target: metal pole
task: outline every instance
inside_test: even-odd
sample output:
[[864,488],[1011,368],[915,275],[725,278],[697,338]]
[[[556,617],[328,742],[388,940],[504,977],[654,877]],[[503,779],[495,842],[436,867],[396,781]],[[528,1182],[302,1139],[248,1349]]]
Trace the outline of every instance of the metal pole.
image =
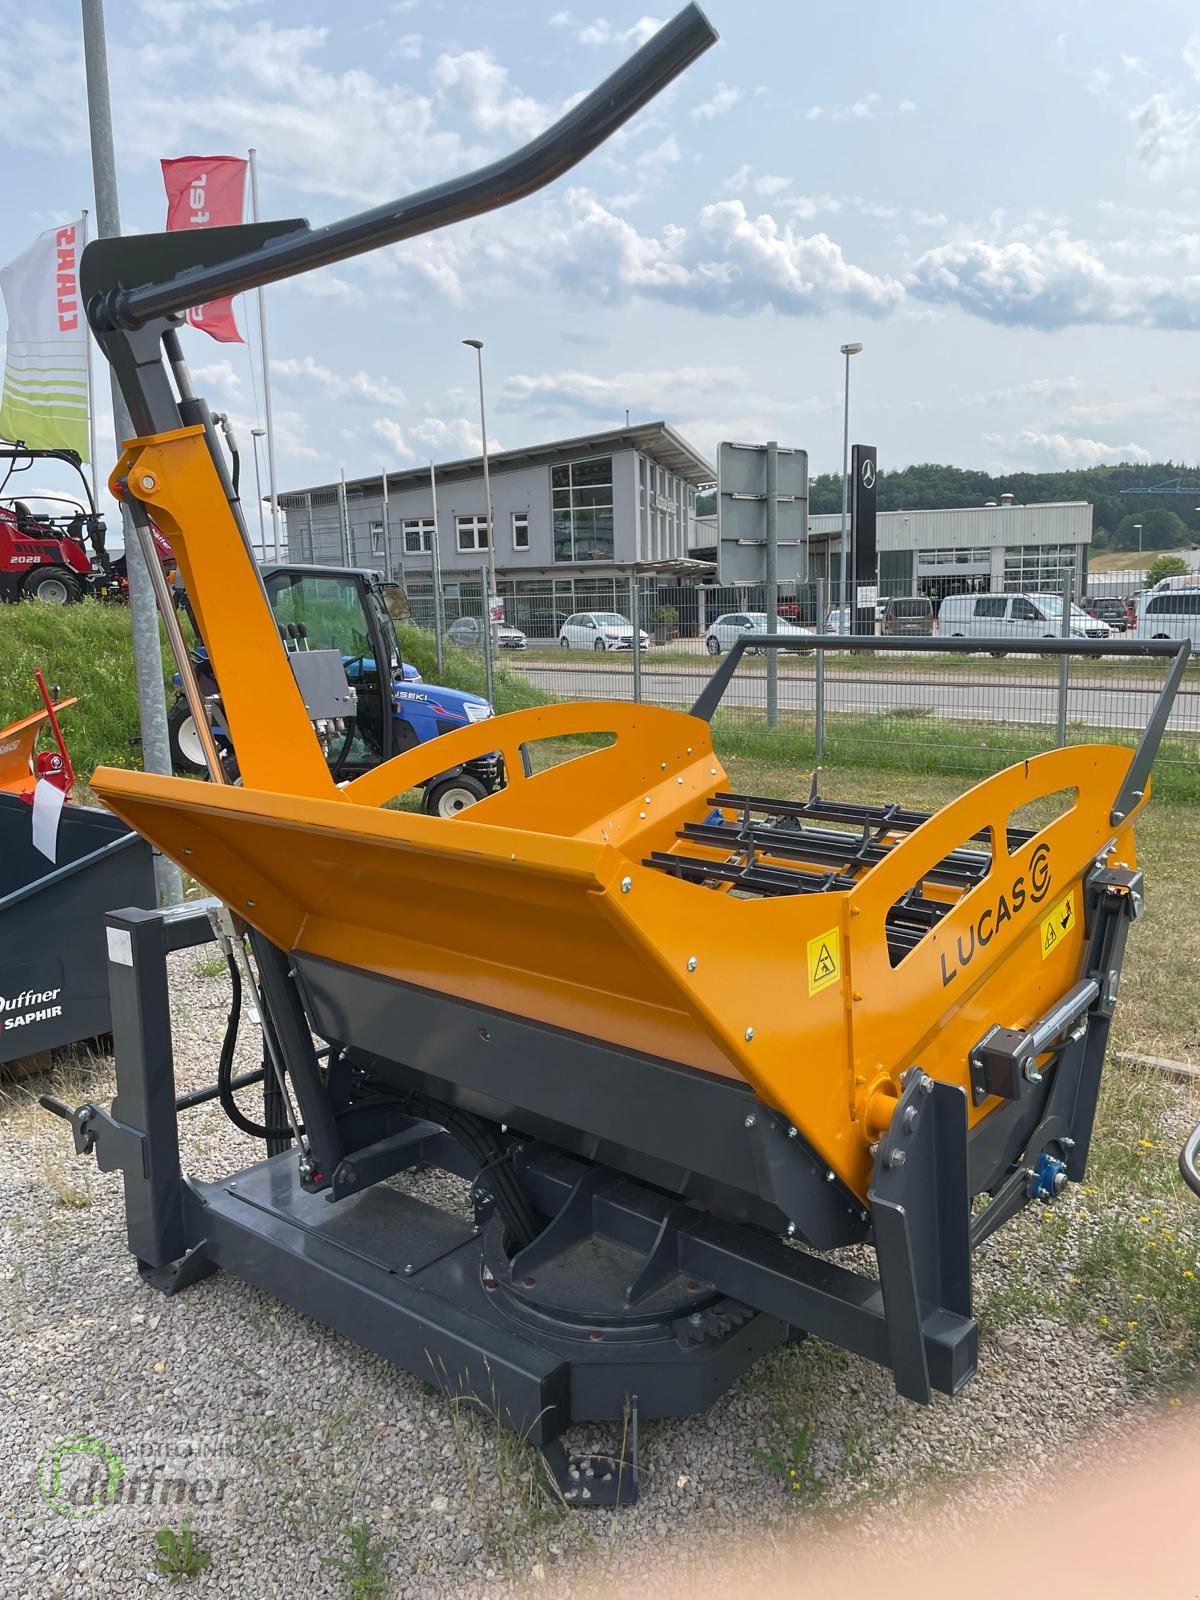
[[[856,605],[857,595],[851,603],[847,594],[849,469],[849,408],[850,362],[852,356],[862,351],[862,344],[855,342],[839,346],[845,360],[841,527],[840,546],[840,598],[836,603],[841,606]],[[854,632],[852,615],[850,623],[845,632]]]
[[[93,498],[96,511],[100,511],[100,489],[99,485],[92,349],[92,340],[89,332],[85,331],[86,369],[86,387],[89,435],[90,474]],[[88,244],[88,210],[84,207],[82,214],[83,247]]]
[[485,399],[482,359],[483,341],[468,338],[462,342],[475,349],[477,358],[483,473],[487,535],[487,590],[485,616],[492,637],[493,649],[498,645],[498,620],[493,621],[491,617],[491,600],[498,595],[496,575],[494,529],[487,441]]
[[836,604],[844,606],[846,601],[848,542],[849,398],[850,372],[850,355],[846,352],[845,359],[843,447],[841,515],[839,566],[839,579],[840,597]]
[[259,527],[260,531],[260,560],[266,562],[266,540],[261,487],[258,440],[263,433],[262,429],[251,429],[252,444],[254,459],[255,477]]
[[[127,502],[121,506],[128,581],[131,628],[144,769],[168,776],[172,771],[164,687],[162,655],[153,581]],[[102,0],[81,0],[82,26],[89,118],[97,238],[115,236],[121,233]],[[164,856],[155,855],[155,875],[158,897],[162,904],[177,904],[183,899],[182,878],[178,867]],[[118,444],[134,432],[115,375],[110,369],[114,423]]]
[[642,663],[640,614],[637,571],[635,567],[630,579],[630,620],[632,625],[633,679],[633,699],[636,704],[642,701],[641,683],[641,671]]
[[315,561],[314,546],[314,534],[312,512],[312,498],[311,493],[306,493],[305,497],[308,543],[308,560],[311,562]]
[[[268,462],[268,479],[273,537],[273,558],[277,563],[280,558],[280,514],[277,489],[277,470],[266,312],[265,289],[261,284],[257,289],[257,299],[260,341],[260,359],[264,398]],[[260,216],[256,149],[251,147],[248,152],[251,188],[252,221],[261,221]]]
[[345,471],[344,466],[340,468],[339,501],[339,517],[342,553],[344,565],[353,566],[352,545],[352,534],[350,529]]
[[392,565],[388,487],[386,470],[381,470],[382,498],[382,513],[385,580],[390,581],[392,577]]
[[[815,711],[815,761],[819,764],[825,757],[825,661],[823,649],[818,645],[815,651],[814,707]],[[824,630],[825,605],[821,604],[822,592],[827,580],[818,580],[817,590],[818,598],[818,614],[817,625],[818,637]]]
[[[778,487],[777,483],[778,453],[777,442],[772,440],[766,445],[766,517],[765,538],[766,548],[765,603],[768,634],[777,633],[778,615],[778,588],[777,565],[778,537]],[[775,728],[778,723],[778,672],[777,651],[770,650],[767,657],[766,692],[766,715],[768,728]]]
[[444,622],[439,529],[438,525],[436,480],[434,464],[430,461],[430,475],[433,525],[431,544],[431,561],[434,595],[434,616],[436,663],[440,677],[444,669]]
[[[1063,748],[1066,743],[1069,679],[1069,659],[1064,653],[1059,660],[1059,682],[1057,728],[1057,748]],[[1062,596],[1061,636],[1066,639],[1071,638],[1071,610],[1073,591],[1073,572],[1069,568],[1063,576]]]
[[[494,679],[493,632],[485,613],[483,626],[481,630],[484,655],[485,681],[485,696],[490,706],[494,701]],[[486,562],[481,569],[481,585],[484,592],[484,605],[488,605],[487,587],[490,575],[489,568]]]

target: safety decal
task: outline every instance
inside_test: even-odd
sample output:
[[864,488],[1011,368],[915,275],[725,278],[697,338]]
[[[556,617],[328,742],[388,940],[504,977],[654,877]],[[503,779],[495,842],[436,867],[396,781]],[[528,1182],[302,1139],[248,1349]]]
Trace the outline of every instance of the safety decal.
[[1043,959],[1049,956],[1058,946],[1061,941],[1074,927],[1075,913],[1073,894],[1069,894],[1056,904],[1040,924],[1041,955]]
[[840,931],[835,928],[809,940],[807,946],[808,991],[811,996],[817,994],[839,980],[841,974]]

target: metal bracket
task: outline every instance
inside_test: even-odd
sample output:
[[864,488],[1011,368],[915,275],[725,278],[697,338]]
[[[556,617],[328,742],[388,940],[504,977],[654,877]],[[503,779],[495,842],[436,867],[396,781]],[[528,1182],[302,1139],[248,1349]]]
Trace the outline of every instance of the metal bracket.
[[961,1088],[934,1080],[916,1067],[909,1072],[886,1134],[879,1144],[869,1197],[888,1333],[889,1353],[899,1394],[927,1405],[932,1397],[925,1337],[926,1317],[934,1309],[969,1320],[971,1316],[971,1257],[966,1094]]
[[121,1170],[137,1177],[147,1178],[148,1170],[145,1135],[141,1131],[118,1120],[90,1101],[73,1110],[52,1096],[39,1096],[39,1104],[46,1110],[68,1122],[71,1127],[76,1154],[95,1155],[99,1171],[106,1172]]
[[637,1500],[639,1485],[638,1452],[638,1397],[633,1395],[629,1404],[628,1459],[615,1459],[597,1456],[570,1456],[561,1438],[541,1447],[548,1468],[565,1502],[572,1508],[632,1505]]

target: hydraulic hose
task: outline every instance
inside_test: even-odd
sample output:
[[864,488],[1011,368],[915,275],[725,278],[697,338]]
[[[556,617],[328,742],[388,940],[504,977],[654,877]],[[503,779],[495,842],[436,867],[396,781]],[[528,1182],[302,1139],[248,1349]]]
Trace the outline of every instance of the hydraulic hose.
[[219,1058],[217,1079],[218,1095],[222,1108],[229,1119],[239,1130],[251,1137],[264,1140],[285,1138],[290,1139],[294,1131],[290,1124],[268,1125],[255,1122],[244,1114],[236,1103],[232,1083],[234,1058],[239,1028],[242,999],[242,979],[240,970],[231,949],[224,943],[224,952],[231,979],[231,1001]]
[[1179,1160],[1179,1167],[1181,1175],[1193,1193],[1200,1197],[1200,1123],[1193,1130],[1181,1152]]

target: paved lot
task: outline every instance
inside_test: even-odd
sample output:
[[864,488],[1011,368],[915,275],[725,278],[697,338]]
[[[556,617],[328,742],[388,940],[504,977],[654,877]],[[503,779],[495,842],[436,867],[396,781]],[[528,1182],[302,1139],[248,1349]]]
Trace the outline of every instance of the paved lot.
[[[827,714],[884,714],[917,710],[953,721],[1055,726],[1058,714],[1058,685],[1023,678],[940,676],[914,669],[902,673],[826,671],[825,704]],[[566,699],[632,699],[633,665],[625,655],[578,661],[565,652],[566,660],[546,663],[506,657],[538,690]],[[1067,704],[1068,722],[1100,728],[1135,731],[1145,726],[1158,697],[1154,687],[1104,683],[1069,688]],[[652,655],[641,667],[642,698],[648,703],[685,708],[693,703],[711,675],[711,664],[698,661],[696,666],[655,666]],[[728,708],[766,711],[766,669],[760,660],[741,664],[723,701]],[[806,661],[805,669],[779,673],[779,704],[782,712],[814,712],[816,700],[815,671]],[[1169,727],[1172,732],[1200,734],[1200,689],[1188,687],[1178,696]]]

